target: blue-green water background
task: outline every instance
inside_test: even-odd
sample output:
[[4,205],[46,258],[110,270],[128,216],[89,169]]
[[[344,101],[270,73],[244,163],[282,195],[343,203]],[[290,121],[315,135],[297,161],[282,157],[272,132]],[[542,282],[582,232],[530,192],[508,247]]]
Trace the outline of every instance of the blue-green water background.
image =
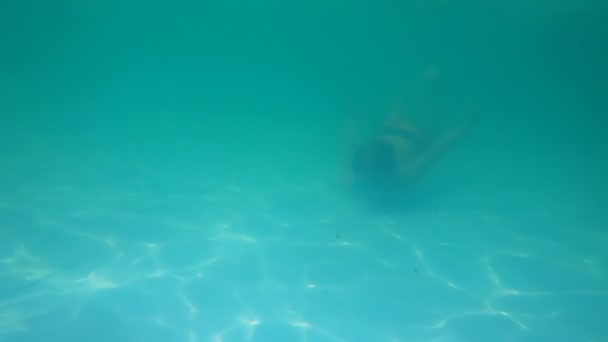
[[[402,236],[410,230],[399,223],[416,217],[417,228],[410,241],[429,235],[450,244],[484,230],[478,244],[497,251],[504,236],[532,236],[540,242],[525,253],[539,256],[542,265],[533,264],[522,280],[551,264],[555,271],[541,280],[527,298],[546,289],[566,295],[550,303],[523,328],[505,323],[480,334],[476,322],[435,335],[432,320],[420,322],[423,331],[404,329],[417,313],[400,306],[384,311],[356,300],[369,292],[333,293],[350,298],[345,325],[317,321],[329,334],[307,334],[307,340],[389,340],[415,340],[551,340],[564,335],[571,341],[598,341],[608,339],[599,317],[608,315],[606,205],[608,190],[608,5],[601,1],[292,1],[83,1],[29,2],[5,0],[0,5],[0,179],[2,207],[0,256],[3,260],[0,289],[6,293],[0,305],[0,340],[39,340],[48,330],[66,339],[89,340],[100,329],[117,340],[146,340],[146,327],[128,323],[151,312],[125,309],[112,314],[99,303],[100,318],[79,322],[74,314],[51,324],[42,317],[52,309],[30,316],[26,300],[13,301],[56,281],[50,273],[70,267],[72,259],[88,260],[73,277],[63,276],[66,283],[102,266],[107,255],[78,250],[82,243],[58,236],[67,231],[96,235],[96,222],[128,241],[145,240],[154,228],[144,225],[132,231],[127,223],[108,223],[109,211],[147,216],[166,233],[157,243],[183,234],[151,218],[161,214],[201,226],[193,235],[206,239],[214,233],[204,227],[231,215],[259,215],[251,203],[265,202],[264,215],[281,218],[303,231],[313,218],[335,222],[309,229],[333,241],[337,233],[347,239],[350,228],[362,237],[378,230],[374,222],[387,219]],[[483,113],[478,125],[430,171],[421,190],[425,201],[404,213],[367,213],[344,193],[340,180],[345,153],[344,143],[349,117],[365,127],[384,117],[391,103],[400,96],[412,112],[432,110],[453,124],[473,110]],[[174,322],[171,337],[154,337],[163,340],[211,340],[228,322],[192,318],[187,329]],[[50,260],[46,274],[33,276],[9,260],[21,246]],[[297,269],[311,253],[294,247],[291,255],[285,250],[286,267],[274,270],[301,279]],[[284,325],[275,332],[229,336],[226,340],[294,340]],[[228,188],[231,195],[201,218],[193,203],[203,196],[217,196]],[[336,262],[349,280],[370,270],[345,256]],[[341,306],[330,298],[310,309],[308,320]],[[439,264],[452,271],[478,272],[470,263],[452,264],[438,252]],[[453,229],[435,228],[436,212],[450,212]],[[241,227],[251,235],[265,235],[264,229],[252,223]],[[80,211],[91,213],[86,224],[70,221]],[[390,261],[407,269],[415,268],[394,253]],[[239,304],[228,301],[204,309],[212,312]],[[292,189],[310,189],[301,200],[291,198]],[[165,285],[167,299],[181,287]],[[375,255],[390,247],[368,245]],[[43,236],[55,226],[56,241]],[[481,217],[498,218],[490,224],[475,221]],[[525,262],[504,268],[526,270]],[[234,284],[253,284],[257,281],[237,279]],[[526,321],[526,309],[513,316]],[[349,334],[348,323],[363,332]],[[438,77],[431,83],[425,76],[431,72]],[[503,251],[515,252],[506,241]],[[114,197],[116,206],[103,207]],[[562,285],[574,278],[577,286]],[[484,260],[485,251],[473,260]],[[108,323],[107,314],[119,323]],[[25,329],[12,329],[23,322]]]

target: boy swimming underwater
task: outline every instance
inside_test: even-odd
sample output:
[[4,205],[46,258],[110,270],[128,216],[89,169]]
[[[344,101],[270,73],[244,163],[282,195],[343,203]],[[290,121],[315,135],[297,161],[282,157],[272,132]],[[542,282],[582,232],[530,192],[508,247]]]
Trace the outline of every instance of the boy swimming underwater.
[[350,183],[352,190],[372,200],[392,200],[405,194],[428,166],[440,156],[444,151],[473,126],[477,119],[477,115],[471,115],[467,122],[461,126],[440,134],[433,134],[429,131],[423,129],[412,121],[402,117],[395,117],[384,121],[372,137],[357,147],[353,154],[351,161],[351,178]]

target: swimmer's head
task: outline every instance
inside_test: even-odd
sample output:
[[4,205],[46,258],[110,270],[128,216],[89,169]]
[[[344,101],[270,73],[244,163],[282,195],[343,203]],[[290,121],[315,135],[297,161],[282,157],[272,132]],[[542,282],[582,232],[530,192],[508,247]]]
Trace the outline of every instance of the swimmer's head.
[[391,184],[396,181],[398,173],[398,167],[396,154],[394,148],[391,144],[383,140],[377,139],[369,142],[358,149],[355,154],[352,166],[354,175],[359,184],[365,186],[386,186]]

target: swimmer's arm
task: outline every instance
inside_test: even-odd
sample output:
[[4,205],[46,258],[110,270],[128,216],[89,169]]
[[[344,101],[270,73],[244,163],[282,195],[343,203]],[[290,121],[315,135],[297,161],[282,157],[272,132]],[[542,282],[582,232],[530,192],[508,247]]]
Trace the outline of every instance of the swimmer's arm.
[[404,177],[411,177],[418,173],[424,169],[451,145],[477,122],[478,118],[478,113],[473,113],[466,124],[449,132],[440,138],[435,142],[419,157],[409,166],[404,171]]

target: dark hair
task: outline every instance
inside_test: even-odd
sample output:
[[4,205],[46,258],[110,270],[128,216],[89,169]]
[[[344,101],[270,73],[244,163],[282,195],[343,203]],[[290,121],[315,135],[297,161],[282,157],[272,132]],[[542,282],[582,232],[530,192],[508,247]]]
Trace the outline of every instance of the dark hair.
[[366,185],[378,185],[376,186],[386,185],[395,182],[398,174],[398,167],[396,155],[394,148],[388,142],[377,139],[369,142],[361,146],[355,153],[352,164],[353,172],[358,182],[364,183]]

